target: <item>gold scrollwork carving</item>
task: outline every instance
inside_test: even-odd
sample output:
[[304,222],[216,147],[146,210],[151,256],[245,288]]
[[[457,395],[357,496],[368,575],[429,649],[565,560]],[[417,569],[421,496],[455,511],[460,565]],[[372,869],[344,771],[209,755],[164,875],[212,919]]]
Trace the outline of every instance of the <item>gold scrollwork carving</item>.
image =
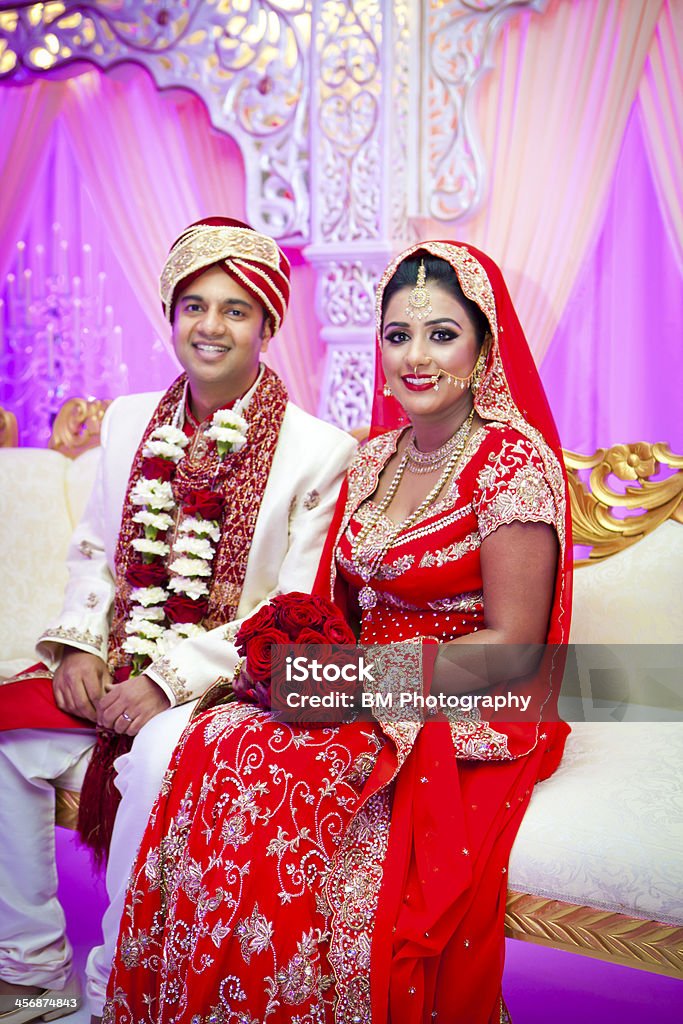
[[18,427],[15,415],[10,411],[0,407],[0,448],[12,448],[18,446]]
[[557,948],[672,977],[683,978],[683,928],[648,920],[639,919],[611,911],[601,910],[510,890],[507,896],[505,928],[508,937]]
[[[641,539],[670,517],[683,524],[683,472],[683,456],[675,455],[665,443],[640,443],[614,445],[608,449],[597,449],[593,455],[587,456],[565,450],[564,459],[568,470],[574,543],[592,548],[587,558],[576,560],[575,565],[587,564],[614,554]],[[609,482],[610,475],[626,483],[622,491],[616,490]],[[657,480],[663,469],[675,471]],[[580,474],[590,470],[588,480],[584,481]]]
[[128,60],[144,65],[159,89],[177,86],[193,91],[202,98],[214,127],[233,136],[244,156],[248,179],[258,183],[248,194],[249,222],[267,234],[291,237],[309,235],[308,142],[306,134],[311,28],[311,0],[247,0],[239,4],[224,0],[165,0],[164,4],[131,0],[108,0],[98,3],[49,0],[43,3],[20,3],[0,10],[0,78],[51,71],[75,60],[87,61],[104,70]]
[[100,443],[100,435],[102,419],[111,400],[72,398],[63,404],[55,419],[48,447],[58,451],[70,458],[74,458]]

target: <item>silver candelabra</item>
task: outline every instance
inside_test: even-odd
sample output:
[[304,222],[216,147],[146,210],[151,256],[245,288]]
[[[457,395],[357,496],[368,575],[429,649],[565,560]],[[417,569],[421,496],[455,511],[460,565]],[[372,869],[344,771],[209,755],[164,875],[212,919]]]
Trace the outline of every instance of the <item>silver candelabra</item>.
[[56,223],[52,228],[49,246],[36,245],[31,254],[23,240],[17,243],[15,260],[0,297],[0,403],[16,414],[22,443],[43,446],[49,438],[54,417],[65,399],[73,395],[111,397],[126,390],[128,371],[122,355],[122,328],[114,323],[114,309],[106,301],[106,273],[94,271],[92,247],[87,244],[75,252],[61,236],[60,226]]

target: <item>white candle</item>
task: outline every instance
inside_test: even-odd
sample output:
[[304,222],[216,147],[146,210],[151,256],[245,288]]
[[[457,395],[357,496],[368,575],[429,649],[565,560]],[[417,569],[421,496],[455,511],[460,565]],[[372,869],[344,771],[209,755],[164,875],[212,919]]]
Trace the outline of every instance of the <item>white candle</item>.
[[24,298],[26,309],[30,306],[32,299],[32,270],[27,268],[23,271],[24,285]]
[[92,293],[93,277],[92,249],[90,245],[86,243],[82,249],[82,271],[86,296]]
[[60,225],[57,223],[53,223],[52,228],[52,239],[51,252],[52,256],[51,275],[56,277],[59,271],[57,263],[59,247]]
[[104,300],[106,275],[103,271],[98,274],[97,316],[98,325],[103,322],[104,310]]
[[112,348],[113,362],[115,368],[117,372],[120,372],[123,365],[122,346],[122,329],[118,324],[113,330]]
[[36,245],[35,254],[34,289],[35,296],[39,298],[44,295],[45,275],[45,248],[42,244]]
[[[80,358],[81,346],[81,302],[80,298],[74,298],[73,305],[73,351],[76,358]],[[75,277],[74,284],[80,280]]]
[[60,243],[59,250],[58,275],[66,291],[68,275],[68,244],[67,240],[63,240]]
[[72,280],[72,295],[74,299],[81,299],[81,277],[75,276]]
[[52,380],[54,377],[55,366],[54,357],[54,324],[50,321],[47,325],[47,365],[48,379]]
[[17,244],[17,275],[20,281],[24,275],[25,267],[25,257],[26,243],[21,239]]

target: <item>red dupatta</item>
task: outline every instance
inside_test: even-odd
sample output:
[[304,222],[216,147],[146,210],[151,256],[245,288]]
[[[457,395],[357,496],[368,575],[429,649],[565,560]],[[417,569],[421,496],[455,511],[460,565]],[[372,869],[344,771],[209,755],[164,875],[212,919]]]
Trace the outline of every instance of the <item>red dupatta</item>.
[[[458,907],[465,901],[473,878],[466,858],[454,859],[453,853],[463,834],[459,775],[447,722],[431,724],[428,738],[424,729],[418,733],[407,756],[398,743],[386,743],[362,797],[365,808],[394,779],[390,835],[373,917],[371,991],[363,993],[362,1004],[371,1008],[371,1020],[410,1024],[430,1020],[436,985],[434,964],[453,936]],[[547,638],[547,644],[567,644],[571,603],[571,537],[567,481],[558,434],[534,361],[499,268],[489,257],[466,243],[423,242],[403,252],[387,267],[378,287],[376,370],[371,437],[409,422],[397,399],[383,395],[385,380],[381,362],[381,310],[384,290],[402,260],[424,252],[444,260],[454,269],[464,294],[478,305],[488,320],[491,336],[484,369],[473,403],[481,419],[508,423],[529,440],[541,458],[554,501],[560,550]],[[355,510],[346,483],[341,492],[316,581],[316,591],[331,597],[347,613],[350,595],[336,572],[334,557],[338,540]],[[562,723],[544,725],[545,753],[537,754],[531,782],[552,773],[559,762],[567,729]],[[540,727],[527,723],[507,728],[520,756],[535,749]],[[361,975],[337,979],[340,990],[355,988],[355,997],[361,998]],[[415,885],[418,873],[419,905],[407,906],[404,898],[409,885]],[[420,785],[436,762],[440,771],[429,774],[429,785]],[[415,999],[403,1000],[406,992],[414,994]],[[503,939],[500,909],[500,944]]]

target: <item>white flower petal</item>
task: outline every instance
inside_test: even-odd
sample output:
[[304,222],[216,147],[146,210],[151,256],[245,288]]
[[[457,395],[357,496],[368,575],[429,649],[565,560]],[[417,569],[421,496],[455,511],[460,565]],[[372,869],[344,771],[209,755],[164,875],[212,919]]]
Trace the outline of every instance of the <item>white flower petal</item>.
[[245,437],[243,433],[232,428],[226,427],[211,427],[206,432],[206,436],[213,440],[229,444],[244,443]]
[[169,566],[171,571],[179,575],[192,578],[196,576],[205,577],[210,577],[212,573],[211,567],[207,562],[200,558],[181,557],[175,559]]
[[147,442],[143,450],[143,456],[148,457],[161,457],[177,463],[183,457],[184,453],[183,448],[175,444],[169,444],[168,442],[160,440],[156,440]]
[[200,636],[206,633],[206,630],[202,627],[196,624],[190,623],[175,623],[171,628],[172,631],[183,638],[195,637]]
[[181,536],[176,539],[173,547],[174,553],[186,553],[210,561],[214,558],[215,551],[210,542],[204,538],[198,538],[185,536]]
[[150,436],[149,441],[158,440],[179,446],[183,448],[189,443],[189,439],[185,433],[180,429],[171,425],[165,425],[155,429]]
[[132,616],[129,621],[125,623],[125,629],[128,634],[137,635],[149,639],[155,639],[161,636],[164,632],[164,628],[158,624],[147,619]]
[[147,538],[137,538],[132,541],[132,547],[136,550],[144,554],[163,556],[167,555],[170,551],[169,545],[164,542],[157,540],[151,540]]
[[219,427],[232,428],[239,431],[241,434],[246,435],[249,426],[247,420],[235,409],[222,409],[216,411],[213,415],[211,423],[212,428]]
[[173,524],[173,518],[166,513],[155,513],[146,509],[142,509],[133,516],[133,521],[141,524],[145,526],[150,526],[161,531],[167,531]]
[[173,632],[170,630],[166,630],[163,636],[157,640],[156,645],[159,656],[167,655],[180,643],[182,639],[178,634]]
[[124,642],[122,646],[127,653],[147,656],[153,659],[157,658],[157,646],[155,642],[138,636],[129,636]]
[[200,537],[205,536],[216,542],[220,539],[220,528],[213,521],[203,519],[196,517],[187,517],[179,523],[178,530],[179,533],[191,533]]
[[175,504],[171,483],[157,479],[149,480],[140,477],[131,492],[130,499],[133,504],[147,506],[152,510],[157,511],[173,508]]
[[163,604],[166,600],[168,596],[167,591],[160,587],[143,587],[139,588],[132,588],[130,596],[132,601],[144,606]]
[[165,611],[163,607],[157,606],[150,606],[146,607],[140,604],[134,604],[131,609],[131,616],[140,619],[145,619],[150,621],[159,622],[165,620]]
[[183,576],[176,576],[171,579],[168,585],[170,589],[177,593],[184,594],[194,599],[209,595],[209,587],[204,581],[198,578],[190,579]]

